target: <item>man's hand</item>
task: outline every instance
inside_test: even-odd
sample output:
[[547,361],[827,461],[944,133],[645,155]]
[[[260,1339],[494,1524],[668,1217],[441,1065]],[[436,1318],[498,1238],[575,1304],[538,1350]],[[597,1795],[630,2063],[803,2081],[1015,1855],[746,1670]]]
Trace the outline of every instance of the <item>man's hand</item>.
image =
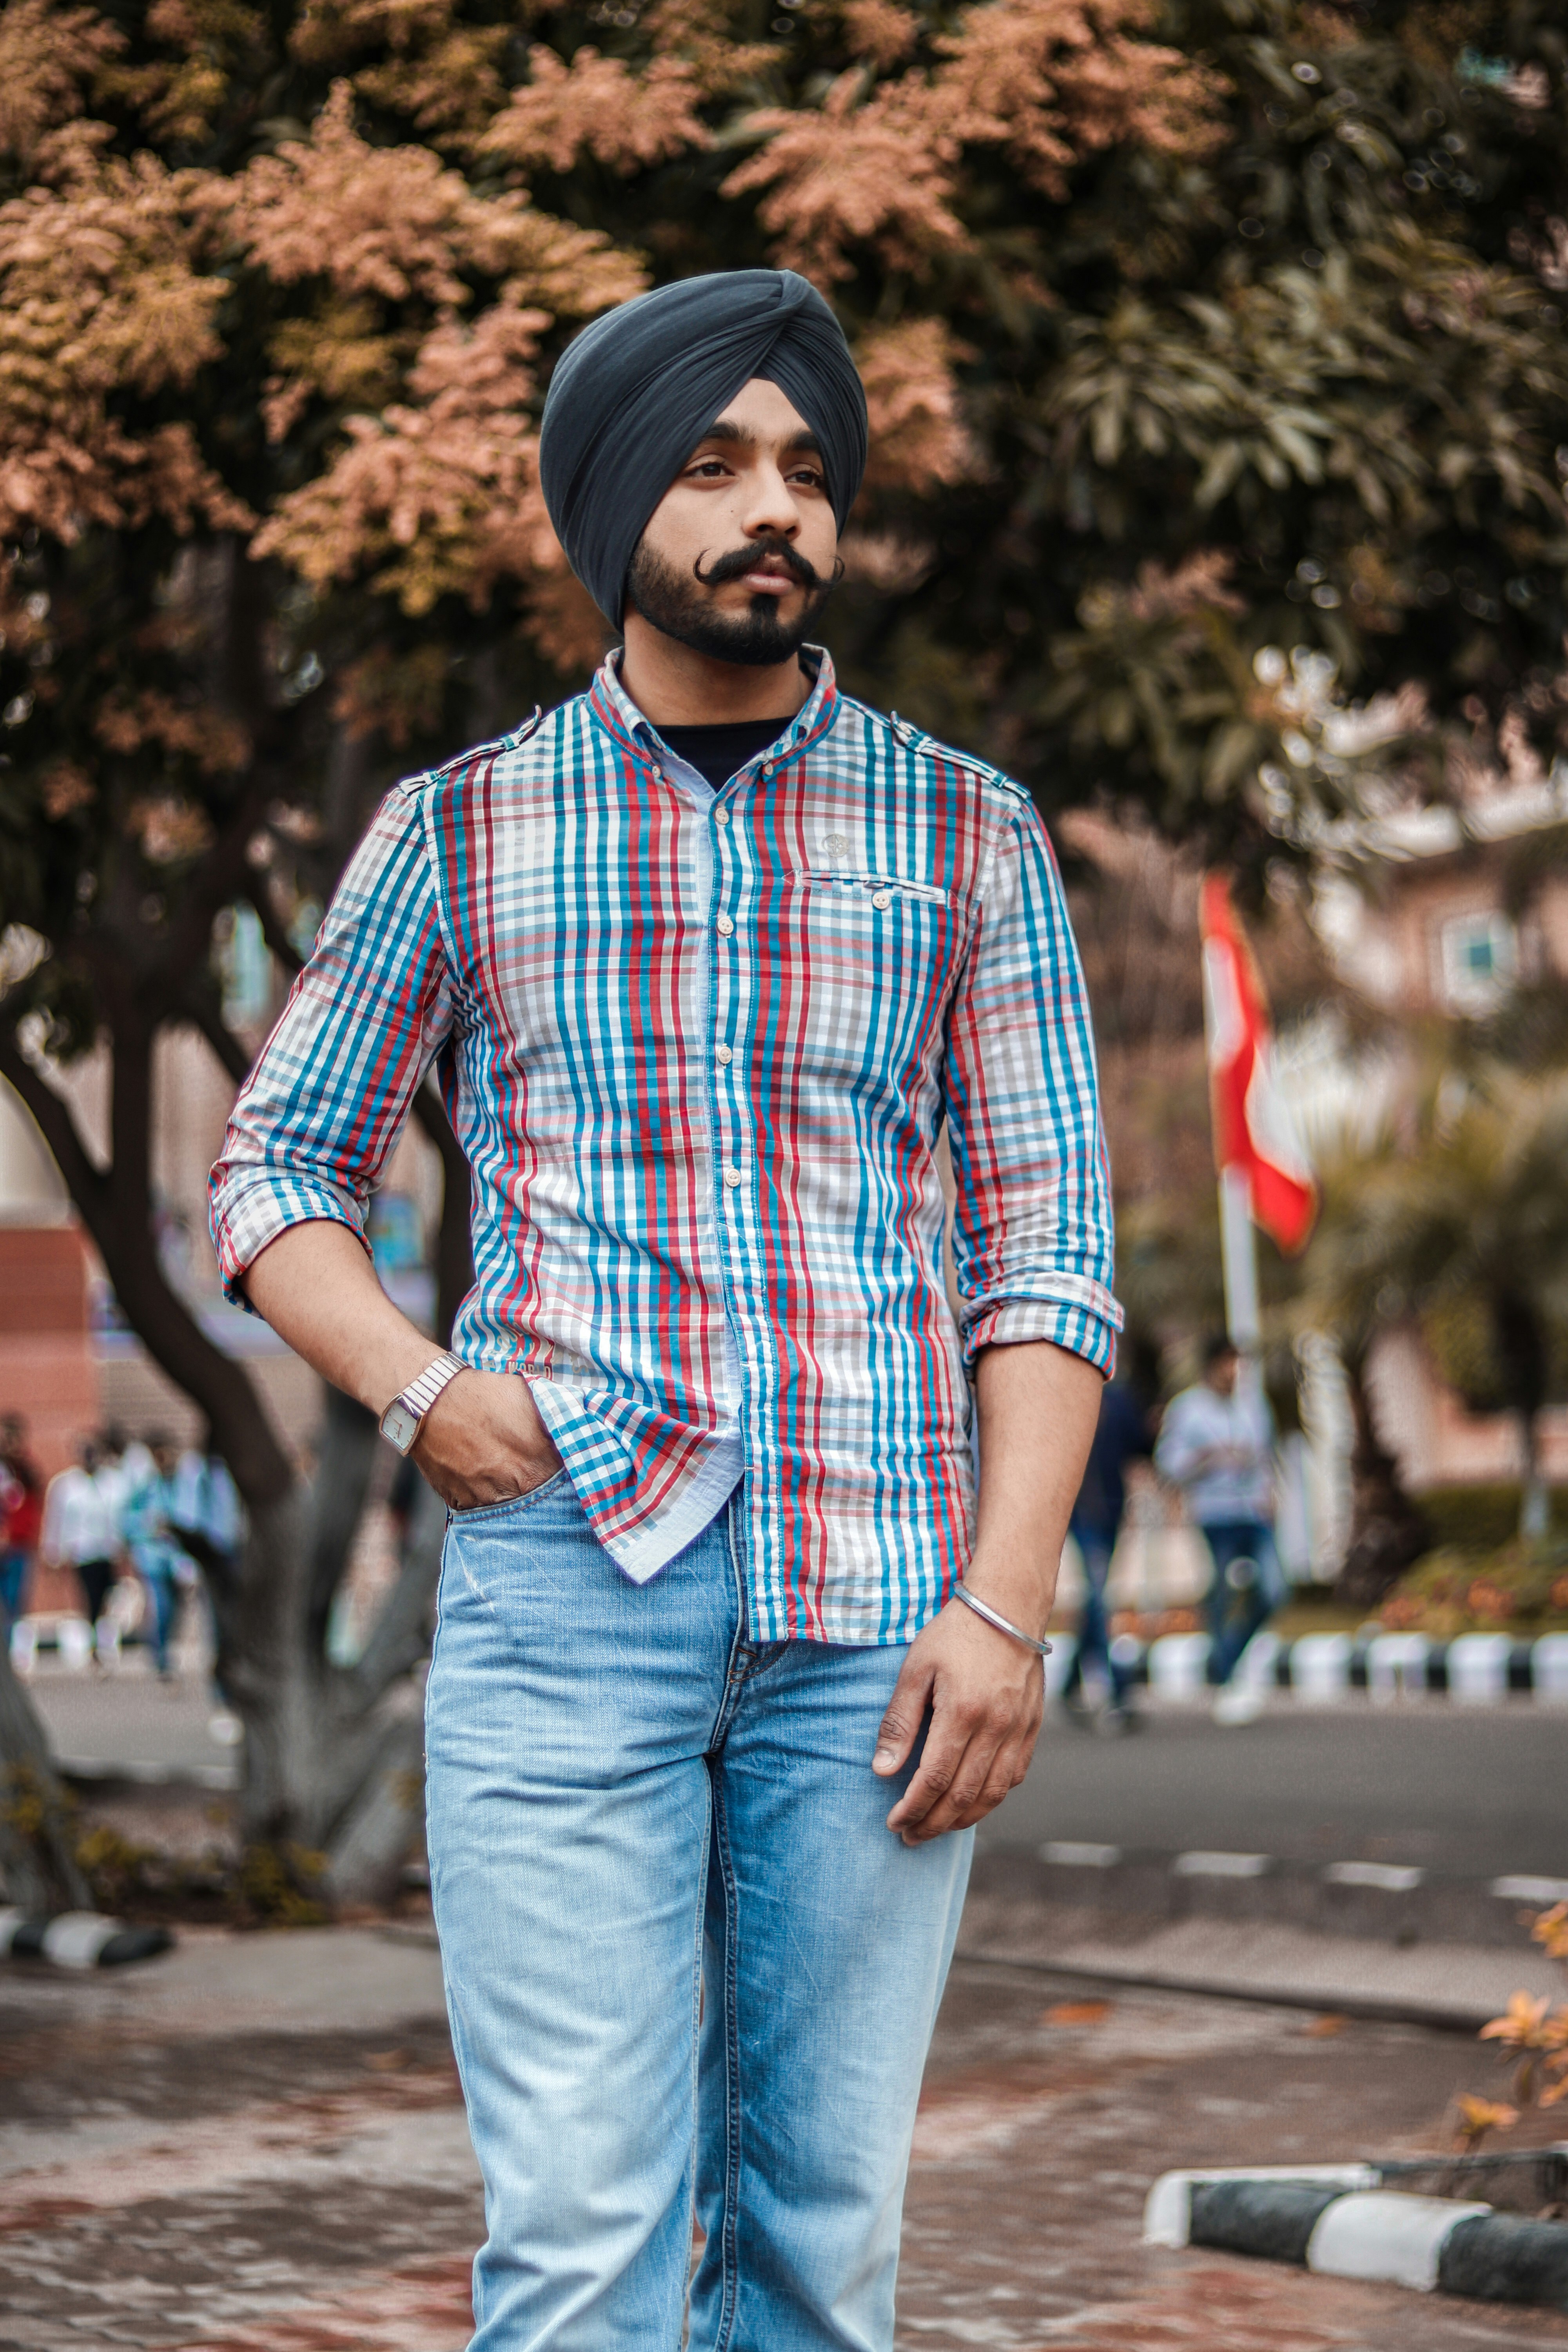
[[542,1484],[562,1467],[561,1456],[549,1437],[525,1381],[521,1375],[465,1370],[449,1383],[423,1419],[411,1452],[421,1471],[450,1507],[461,1511],[514,1498]]
[[[1049,1620],[1063,1541],[1097,1422],[1102,1381],[1094,1367],[1048,1341],[994,1345],[980,1355],[976,1377],[981,1467],[976,1542],[965,1580],[968,1589],[1028,1634],[1042,1634]],[[873,1769],[885,1778],[905,1766],[928,1710],[931,1718],[921,1762],[907,1791],[888,1817],[888,1827],[912,1846],[977,1822],[994,1809],[1027,1771],[1045,1707],[1041,1658],[954,1600],[922,1631],[909,1650],[879,1731]]]
[[952,1601],[910,1646],[880,1727],[872,1769],[886,1778],[903,1768],[929,1707],[931,1718],[921,1762],[908,1790],[888,1816],[888,1825],[910,1847],[977,1822],[994,1809],[1027,1771],[1044,1712],[1044,1678],[1040,1658],[988,1625],[960,1601]]
[[[250,1302],[312,1368],[381,1417],[386,1407],[433,1360],[437,1345],[396,1307],[381,1288],[369,1255],[358,1238],[334,1221],[316,1220],[288,1228],[255,1260],[245,1280]],[[412,1450],[419,1468],[450,1507],[462,1510],[510,1499],[543,1483],[562,1466],[522,1375],[465,1370],[448,1384],[425,1416]]]

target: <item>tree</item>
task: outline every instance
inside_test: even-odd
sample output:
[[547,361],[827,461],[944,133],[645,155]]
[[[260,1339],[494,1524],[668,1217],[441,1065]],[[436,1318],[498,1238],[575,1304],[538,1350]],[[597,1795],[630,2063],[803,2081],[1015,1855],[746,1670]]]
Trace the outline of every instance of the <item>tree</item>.
[[[1563,333],[1563,43],[1544,7],[1384,10],[1270,0],[1006,0],[903,7],[897,1],[595,0],[514,15],[498,0],[159,0],[150,8],[10,0],[0,26],[0,1067],[42,1128],[132,1324],[163,1370],[204,1404],[251,1512],[252,1550],[219,1609],[227,1675],[247,1727],[246,1823],[252,1839],[325,1848],[341,1891],[385,1883],[418,1748],[396,1693],[418,1648],[436,1538],[423,1520],[384,1625],[351,1675],[329,1666],[318,1637],[372,1442],[338,1419],[345,1462],[307,1499],[242,1368],[209,1345],[148,1249],[149,1071],[159,1030],[193,1022],[238,1076],[211,971],[214,920],[248,901],[283,953],[393,774],[494,732],[581,674],[603,637],[548,529],[536,483],[536,414],[552,355],[581,320],[655,278],[768,259],[803,264],[835,297],[867,376],[875,452],[833,635],[847,678],[1026,774],[1047,806],[1108,791],[1205,849],[1261,862],[1361,789],[1364,765],[1263,650],[1332,656],[1343,691],[1391,698],[1378,761],[1445,728],[1543,743],[1559,725],[1561,504],[1551,461],[1568,373]],[[95,1166],[49,1074],[102,1041],[112,1066],[111,1164]],[[460,1278],[460,1168],[448,1142],[447,1289]]]
[[1533,1081],[1497,1066],[1463,1075],[1451,1068],[1427,1086],[1408,1119],[1346,1149],[1324,1171],[1322,1216],[1302,1265],[1305,1316],[1337,1339],[1350,1380],[1358,1437],[1352,1472],[1380,1491],[1383,1527],[1363,1496],[1363,1546],[1346,1565],[1357,1601],[1374,1601],[1421,1548],[1421,1531],[1374,1428],[1366,1395],[1365,1365],[1377,1332],[1400,1320],[1416,1321],[1441,1370],[1474,1410],[1508,1410],[1519,1423],[1522,1477],[1521,1537],[1544,1534],[1547,1499],[1540,1471],[1538,1417],[1568,1367],[1568,1197],[1561,1177],[1568,1144],[1568,1083],[1559,1075]]

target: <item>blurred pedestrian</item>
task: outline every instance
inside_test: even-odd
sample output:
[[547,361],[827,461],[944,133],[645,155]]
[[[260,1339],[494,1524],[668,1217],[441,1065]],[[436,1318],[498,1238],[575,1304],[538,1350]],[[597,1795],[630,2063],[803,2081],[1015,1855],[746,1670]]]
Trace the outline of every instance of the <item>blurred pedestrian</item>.
[[1244,1649],[1284,1598],[1284,1581],[1274,1540],[1274,1426],[1268,1402],[1255,1375],[1243,1376],[1240,1353],[1226,1335],[1215,1334],[1205,1346],[1203,1379],[1172,1400],[1153,1454],[1159,1473],[1183,1490],[1190,1516],[1205,1536],[1214,1566],[1205,1605],[1211,1638],[1207,1680],[1218,1689],[1213,1714],[1217,1724],[1233,1727],[1255,1721],[1263,1705],[1256,1691],[1230,1687]]
[[121,1540],[114,1481],[100,1476],[106,1465],[97,1439],[84,1434],[77,1442],[77,1462],[51,1480],[45,1500],[40,1542],[41,1554],[48,1562],[71,1567],[78,1579],[89,1623],[98,1625],[116,1579]]
[[40,1540],[45,1487],[43,1477],[28,1448],[26,1422],[21,1414],[8,1412],[0,1423],[0,1637],[8,1637],[9,1629],[22,1612],[30,1567]]
[[1084,1591],[1075,1651],[1060,1696],[1068,1719],[1087,1726],[1093,1718],[1083,1698],[1084,1667],[1097,1667],[1110,1692],[1103,1720],[1109,1729],[1130,1730],[1139,1720],[1129,1704],[1130,1682],[1127,1669],[1117,1663],[1111,1652],[1106,1588],[1125,1506],[1125,1473],[1129,1462],[1151,1455],[1153,1441],[1146,1414],[1124,1382],[1112,1381],[1102,1391],[1095,1435],[1068,1526],[1083,1562]]
[[170,1514],[175,1499],[176,1450],[169,1437],[153,1436],[149,1450],[149,1471],[128,1494],[125,1514],[125,1535],[132,1562],[145,1590],[150,1608],[151,1640],[157,1674],[165,1681],[174,1679],[169,1647],[182,1593],[195,1583],[196,1569],[173,1530]]
[[172,1479],[168,1499],[170,1525],[191,1556],[203,1568],[226,1578],[234,1574],[244,1535],[244,1509],[225,1458],[212,1448],[210,1430],[201,1444],[180,1453]]

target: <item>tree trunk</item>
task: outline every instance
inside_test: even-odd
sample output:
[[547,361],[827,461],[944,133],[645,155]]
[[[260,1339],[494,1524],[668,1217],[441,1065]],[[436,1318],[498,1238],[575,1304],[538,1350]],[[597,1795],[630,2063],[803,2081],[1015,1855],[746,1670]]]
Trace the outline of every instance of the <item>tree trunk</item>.
[[1539,1440],[1539,1413],[1534,1411],[1524,1411],[1519,1414],[1521,1445],[1521,1496],[1519,1532],[1522,1541],[1532,1544],[1545,1540],[1550,1524],[1550,1495],[1541,1465]]
[[7,1903],[32,1917],[47,1917],[64,1910],[90,1908],[90,1892],[75,1858],[68,1803],[52,1768],[45,1727],[13,1670],[4,1643],[0,1642],[0,1870]]
[[1521,1445],[1521,1499],[1519,1532],[1523,1541],[1537,1541],[1545,1537],[1549,1520],[1549,1498],[1539,1464],[1539,1417],[1546,1400],[1548,1381],[1548,1349],[1545,1328],[1532,1303],[1520,1292],[1505,1289],[1497,1291],[1491,1302],[1495,1342],[1511,1402],[1520,1424]]
[[240,1825],[247,1850],[270,1849],[293,1884],[332,1902],[384,1902],[394,1895],[423,1817],[423,1728],[414,1671],[424,1653],[445,1528],[445,1507],[422,1479],[418,1484],[395,1582],[355,1665],[338,1667],[325,1654],[326,1625],[363,1512],[377,1444],[374,1420],[347,1399],[330,1391],[318,1470],[309,1496],[298,1490],[274,1509],[253,1516],[245,1570],[236,1600],[221,1615],[219,1674],[247,1731]]
[[1337,1596],[1352,1607],[1374,1608],[1409,1566],[1430,1546],[1430,1530],[1426,1518],[1404,1487],[1398,1464],[1384,1444],[1377,1430],[1366,1379],[1366,1351],[1344,1352],[1343,1364],[1354,1433],[1351,1459],[1352,1519],[1346,1555],[1336,1586]]

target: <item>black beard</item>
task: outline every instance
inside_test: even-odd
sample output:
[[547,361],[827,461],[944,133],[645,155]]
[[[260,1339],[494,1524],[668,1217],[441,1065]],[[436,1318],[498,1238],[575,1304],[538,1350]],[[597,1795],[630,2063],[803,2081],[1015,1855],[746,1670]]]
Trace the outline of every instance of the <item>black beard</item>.
[[[628,568],[626,594],[643,617],[660,633],[708,656],[744,667],[774,667],[796,655],[832,593],[834,581],[826,581],[785,541],[763,541],[717,558],[705,572],[697,562],[690,581],[655,553],[644,540],[638,543]],[[742,576],[763,554],[778,558],[808,593],[796,621],[785,626],[779,617],[777,596],[756,593],[745,615],[730,616],[712,609],[709,592],[727,580]]]

